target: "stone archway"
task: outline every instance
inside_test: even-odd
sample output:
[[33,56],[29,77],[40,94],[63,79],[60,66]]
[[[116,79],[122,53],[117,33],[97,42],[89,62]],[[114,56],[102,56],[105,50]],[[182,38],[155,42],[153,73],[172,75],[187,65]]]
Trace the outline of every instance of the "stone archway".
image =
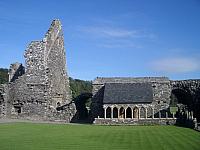
[[145,118],[146,116],[146,109],[143,107],[141,107],[140,110],[140,118]]
[[133,112],[133,118],[139,118],[139,109],[136,107],[134,107]]
[[132,118],[132,110],[129,106],[126,110],[126,118]]
[[190,92],[182,89],[176,88],[177,89],[173,89],[171,93],[171,101],[170,105],[174,105],[175,106],[177,104],[183,104],[188,106],[189,107],[193,104],[193,100],[192,96]]
[[125,110],[122,106],[119,111],[119,118],[125,118]]
[[153,112],[153,108],[152,107],[148,107],[147,110],[147,118],[153,118],[154,116]]
[[[76,116],[77,119],[78,117],[77,122],[79,121],[86,120],[87,120],[89,116],[89,111],[87,106],[86,105],[87,101],[92,98],[92,93],[83,93],[79,95],[72,100],[75,102],[77,112],[76,113],[77,118]],[[63,107],[60,102],[57,102],[57,108],[55,109],[59,110],[62,110]]]
[[118,118],[118,109],[119,108],[115,107],[113,109],[113,118]]
[[111,118],[111,107],[107,107],[106,110],[106,118]]

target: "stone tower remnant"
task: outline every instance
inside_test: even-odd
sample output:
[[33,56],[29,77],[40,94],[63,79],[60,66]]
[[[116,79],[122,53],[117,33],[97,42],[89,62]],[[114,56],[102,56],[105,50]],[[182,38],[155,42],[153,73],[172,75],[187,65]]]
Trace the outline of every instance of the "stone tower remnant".
[[9,71],[9,79],[8,90],[6,95],[8,95],[7,102],[7,107],[6,116],[12,118],[26,119],[33,120],[38,120],[55,121],[57,120],[70,122],[75,113],[75,106],[72,102],[72,98],[69,83],[69,78],[67,74],[66,67],[66,58],[64,44],[64,40],[62,28],[60,20],[54,20],[51,25],[43,40],[39,41],[33,41],[30,43],[25,51],[25,68],[19,63],[12,64]]

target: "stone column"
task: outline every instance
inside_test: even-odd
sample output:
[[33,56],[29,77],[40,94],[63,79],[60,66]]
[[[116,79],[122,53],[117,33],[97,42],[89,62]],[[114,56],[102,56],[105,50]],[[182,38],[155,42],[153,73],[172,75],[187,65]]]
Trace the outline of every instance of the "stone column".
[[189,118],[188,115],[188,111],[186,111],[187,120]]
[[168,112],[166,112],[166,117],[168,120]]
[[193,121],[193,111],[191,111],[191,118]]
[[140,119],[140,108],[138,108],[138,119]]
[[104,119],[106,119],[106,107],[104,107]]
[[131,108],[132,118],[133,120],[134,116],[134,113],[133,108]]
[[161,113],[159,109],[159,119],[161,119]]
[[118,108],[118,119],[121,117],[119,116],[120,114],[120,108]]
[[126,119],[126,108],[124,108],[125,112],[125,114],[124,118]]
[[173,113],[173,118],[175,118],[175,115],[173,111],[172,115]]
[[111,107],[111,119],[113,119],[113,107]]
[[145,108],[145,119],[147,119],[147,108]]
[[154,108],[152,108],[152,119],[154,119]]
[[188,118],[191,119],[191,112],[189,112]]

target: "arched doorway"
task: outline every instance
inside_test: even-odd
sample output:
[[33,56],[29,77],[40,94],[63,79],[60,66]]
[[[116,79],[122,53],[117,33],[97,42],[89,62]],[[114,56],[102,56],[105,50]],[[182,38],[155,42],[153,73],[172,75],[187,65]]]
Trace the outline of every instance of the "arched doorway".
[[126,118],[132,118],[132,110],[129,106],[126,110]]
[[150,107],[148,107],[147,110],[147,118],[152,118],[154,114],[153,113],[153,109]]
[[144,107],[141,107],[140,112],[140,118],[145,118],[146,116],[146,111]]
[[[77,96],[78,97],[73,98],[74,103],[75,102],[77,113],[76,111],[76,116],[78,116],[74,118],[73,122],[77,122],[85,120],[86,121],[88,119],[90,111],[89,107],[90,109],[90,107],[92,95],[92,93],[83,93]],[[59,101],[57,104],[57,110],[61,110],[62,108],[61,104]],[[103,113],[102,115],[102,116],[99,117],[103,117]],[[78,120],[75,119],[78,118]],[[101,111],[103,112],[103,110]]]
[[139,110],[136,106],[133,110],[133,118],[138,118],[139,116]]
[[125,118],[125,110],[122,106],[119,111],[119,118]]
[[111,118],[111,108],[109,107],[107,107],[106,112],[106,118]]
[[170,105],[175,106],[177,105],[175,104],[183,104],[188,106],[188,107],[192,106],[193,102],[192,96],[189,91],[188,91],[181,89],[174,89],[173,91],[172,89],[171,97],[171,101]]
[[162,118],[166,118],[167,116],[166,117],[167,110],[160,110],[160,117]]
[[[188,111],[192,111],[194,109],[194,105],[195,105],[193,101],[193,98],[191,94],[187,89],[183,89],[177,88],[178,89],[173,89],[171,95],[171,99],[170,106],[177,106],[177,104],[181,104],[185,105]],[[178,113],[174,115],[176,116],[174,117],[179,117],[179,113]]]
[[113,110],[113,118],[118,118],[118,108],[114,107]]

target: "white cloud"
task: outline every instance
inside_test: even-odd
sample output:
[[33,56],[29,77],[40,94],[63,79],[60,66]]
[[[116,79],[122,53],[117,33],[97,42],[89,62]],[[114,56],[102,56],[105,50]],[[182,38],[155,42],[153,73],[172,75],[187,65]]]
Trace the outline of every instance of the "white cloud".
[[142,48],[142,46],[138,44],[136,44],[132,41],[126,40],[116,40],[112,41],[114,40],[109,41],[109,40],[102,43],[99,43],[98,46],[106,48]]
[[143,31],[139,30],[130,30],[122,28],[105,27],[101,26],[103,27],[93,26],[89,26],[87,27],[83,27],[79,28],[80,31],[90,34],[96,37],[113,38],[151,38],[149,39],[155,38],[155,35],[153,34],[148,34]]
[[168,73],[184,73],[196,71],[200,70],[200,61],[194,58],[180,57],[176,57],[178,58],[166,58],[155,61],[152,63],[151,64],[152,69],[156,71]]
[[79,31],[79,36],[81,35],[83,38],[88,37],[91,39],[98,39],[99,41],[97,45],[98,46],[105,48],[140,48],[144,47],[142,46],[138,43],[138,39],[146,39],[150,40],[155,39],[156,36],[154,34],[150,33],[148,33],[142,30],[138,30],[130,29],[119,27],[114,27],[111,25],[106,25],[108,26],[102,25],[104,26],[81,26],[77,27],[78,33]]

